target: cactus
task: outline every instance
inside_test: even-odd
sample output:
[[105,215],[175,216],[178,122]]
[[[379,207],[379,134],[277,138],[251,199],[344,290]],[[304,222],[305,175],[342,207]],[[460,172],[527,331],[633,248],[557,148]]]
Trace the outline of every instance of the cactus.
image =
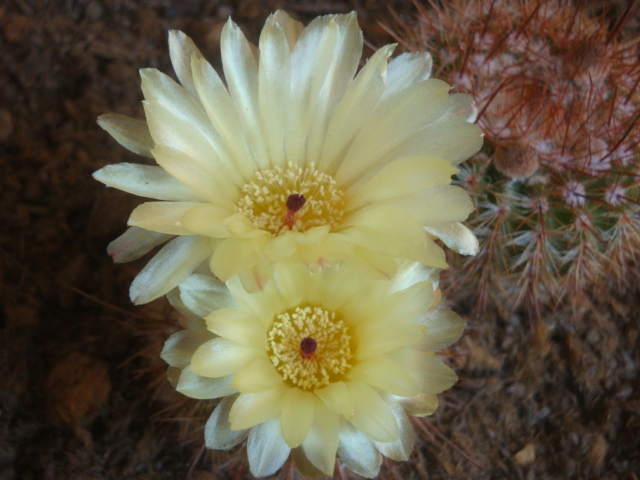
[[620,286],[627,282],[640,240],[640,145],[640,64],[638,60],[638,38],[622,39],[620,33],[630,15],[632,4],[613,24],[604,12],[597,14],[580,5],[560,0],[503,2],[480,0],[457,0],[428,9],[420,6],[416,23],[399,23],[395,35],[408,50],[429,50],[437,63],[438,76],[450,82],[458,90],[472,94],[478,108],[478,124],[485,134],[484,150],[463,165],[458,180],[473,195],[476,211],[470,222],[480,239],[481,253],[474,258],[451,257],[455,267],[449,292],[462,298],[474,295],[478,314],[490,303],[532,307],[536,312],[565,296],[575,301],[594,288],[603,288],[611,278]]

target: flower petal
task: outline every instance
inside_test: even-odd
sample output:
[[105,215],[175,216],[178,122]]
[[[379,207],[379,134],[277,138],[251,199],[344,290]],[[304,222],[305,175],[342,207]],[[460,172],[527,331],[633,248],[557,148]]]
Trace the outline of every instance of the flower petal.
[[270,390],[282,385],[283,381],[281,376],[275,369],[272,363],[264,356],[258,356],[239,370],[235,375],[233,379],[233,387],[241,393],[254,393],[266,390]]
[[171,61],[175,72],[182,86],[195,98],[199,98],[194,85],[191,67],[191,60],[193,55],[198,59],[203,58],[202,54],[191,39],[182,32],[175,30],[169,30],[169,52]]
[[198,205],[197,203],[185,202],[147,202],[140,205],[134,209],[128,221],[129,225],[143,228],[147,230],[173,235],[195,235],[190,231],[182,225],[180,221],[186,210]]
[[221,242],[213,253],[210,264],[212,272],[223,281],[227,280],[238,273],[251,268],[260,260],[256,253],[252,239],[248,239],[228,238]]
[[223,189],[228,185],[242,184],[244,180],[235,168],[227,168],[228,162],[223,161],[229,154],[224,143],[212,125],[201,104],[182,87],[166,75],[154,69],[142,69],[140,73],[142,78],[142,88],[146,100],[143,104],[151,135],[156,144],[162,144],[181,151],[215,173]]
[[107,252],[113,259],[114,263],[124,263],[135,260],[143,256],[157,246],[162,244],[174,237],[171,235],[148,231],[139,227],[129,227],[122,235],[110,243],[107,247]]
[[390,294],[404,290],[418,283],[429,281],[435,290],[439,281],[439,270],[432,267],[428,267],[417,262],[405,260],[406,261],[399,262],[398,271],[392,282],[388,292]]
[[408,366],[407,370],[410,375],[420,382],[424,393],[436,394],[448,389],[455,384],[458,378],[454,371],[430,353],[425,352],[415,351],[412,356],[414,361]]
[[[280,413],[282,404],[282,399],[289,388],[281,385],[275,388],[254,393],[245,394],[241,394],[232,407],[229,417],[233,430],[243,429],[252,427],[275,417]],[[280,436],[280,421],[278,417],[278,433]]]
[[387,45],[376,51],[349,86],[340,102],[335,109],[327,128],[322,154],[318,163],[320,169],[334,175],[344,156],[346,148],[351,142],[358,131],[362,129],[384,90],[387,70],[387,60],[395,48],[395,45]]
[[300,22],[293,19],[283,10],[277,10],[273,15],[273,16],[278,24],[283,30],[287,39],[289,45],[289,49],[292,51],[301,33],[304,29],[304,25]]
[[326,102],[338,102],[348,82],[352,80],[361,54],[362,42],[355,15],[329,15],[315,18],[303,31],[295,45],[291,55],[291,94],[292,104],[289,114],[286,148],[288,159],[305,159],[310,162],[316,160],[313,152],[309,156],[308,147],[315,148],[318,144],[315,137],[321,132],[314,134],[317,129],[321,129],[326,117],[326,112],[336,106]]
[[330,117],[354,76],[362,54],[362,33],[358,26],[356,12],[350,14],[319,17],[312,21],[301,34],[292,53],[292,96],[294,102],[291,114],[287,139],[287,152],[290,158],[306,158],[307,164],[318,161],[322,150]]
[[457,222],[425,226],[427,232],[439,238],[446,246],[463,255],[476,255],[479,250],[479,243],[475,234],[469,229],[461,223]]
[[286,234],[267,238],[262,242],[260,244],[259,255],[268,262],[275,263],[280,262],[294,253],[296,249],[296,242],[292,236]]
[[435,394],[421,393],[416,396],[409,398],[398,398],[398,400],[408,415],[420,417],[430,415],[435,412],[438,406],[438,399]]
[[305,454],[302,445],[296,448],[291,450],[291,457],[294,462],[295,466],[298,471],[304,478],[315,479],[324,476],[324,473],[312,464]]
[[194,352],[191,363],[191,370],[199,375],[216,378],[225,376],[236,372],[254,358],[258,353],[255,349],[249,348],[238,344],[225,338],[215,338],[204,343]]
[[339,443],[339,433],[340,427],[339,418],[334,412],[327,408],[320,399],[315,399],[313,424],[309,433],[302,445],[305,454],[312,464],[325,474],[331,476],[334,470],[336,453]]
[[210,331],[220,336],[228,339],[238,344],[263,350],[267,349],[266,338],[266,332],[261,321],[249,313],[235,308],[222,308],[211,313],[206,317],[207,327]]
[[203,166],[201,162],[194,159],[186,153],[166,145],[158,145],[151,151],[159,165],[185,185],[195,192],[198,196],[227,209],[231,211],[235,211],[234,199],[239,197],[239,190],[225,179],[214,173],[212,168],[208,166]]
[[285,299],[288,304],[293,305],[298,305],[302,303],[306,300],[307,289],[309,288],[310,280],[309,270],[306,266],[288,262],[281,262],[276,267],[274,275],[274,280],[278,289]]
[[221,47],[222,60],[225,76],[230,94],[234,101],[251,153],[256,164],[261,168],[269,168],[270,164],[261,126],[259,112],[258,84],[259,78],[258,64],[249,44],[239,27],[229,19],[223,29],[220,43]]
[[315,390],[314,393],[323,400],[327,407],[343,417],[347,420],[351,419],[355,413],[355,409],[350,395],[345,383],[344,381],[339,381],[330,384],[322,389]]
[[398,438],[399,432],[398,426],[396,420],[389,407],[375,390],[360,381],[350,381],[346,383],[348,389],[356,412],[350,422],[356,427],[374,440],[381,442],[393,442]]
[[479,151],[483,143],[483,133],[476,125],[467,122],[475,120],[475,110],[471,96],[463,94],[451,94],[449,107],[442,117],[405,140],[389,152],[381,162],[385,162],[404,157],[423,155],[427,152],[432,156],[442,158],[454,165],[467,159]]
[[419,323],[427,327],[426,333],[420,344],[420,348],[429,351],[436,351],[447,347],[454,343],[461,337],[467,323],[451,310],[439,309],[434,309],[429,311],[420,318]]
[[231,235],[224,223],[224,222],[230,215],[228,210],[213,204],[201,204],[186,211],[182,217],[181,222],[183,226],[193,232],[203,235],[215,238],[225,238]]
[[349,422],[343,421],[341,425],[339,437],[339,446],[337,452],[342,462],[346,465],[348,469],[359,475],[369,478],[373,478],[378,474],[382,460],[382,456],[376,448],[374,443],[366,434],[359,430]]
[[212,66],[204,59],[193,59],[192,66],[192,72],[195,85],[204,108],[215,130],[220,136],[219,142],[222,142],[229,155],[228,160],[226,155],[220,155],[220,160],[225,162],[228,169],[236,168],[246,180],[252,178],[258,166],[253,159],[247,143],[236,107],[224,84]]
[[392,394],[404,397],[411,397],[417,395],[421,390],[421,384],[404,371],[405,362],[401,355],[388,354],[373,358],[364,362],[358,363],[346,374],[347,378],[354,380],[358,380]]
[[388,65],[387,81],[385,90],[381,100],[383,100],[392,95],[416,83],[420,82],[429,78],[431,73],[433,61],[430,54],[426,52],[408,52],[400,55],[391,60]]
[[239,277],[243,287],[248,293],[254,293],[263,291],[266,285],[273,275],[274,269],[274,265],[264,262],[259,262],[249,269],[239,273]]
[[134,280],[130,288],[130,297],[134,304],[138,305],[147,303],[165,294],[174,288],[186,278],[204,260],[211,255],[211,249],[210,242],[205,237],[197,236],[181,236],[172,240],[159,251],[143,269]]
[[177,367],[183,369],[191,363],[191,358],[198,347],[207,341],[212,339],[214,335],[205,329],[190,329],[179,331],[170,336],[165,342],[162,350],[160,356],[166,363],[173,367]]
[[178,288],[174,288],[165,295],[170,305],[177,310],[180,314],[178,318],[178,321],[181,326],[186,329],[206,329],[206,324],[203,318],[196,315],[186,307],[180,298],[180,293]]
[[464,221],[474,209],[473,203],[468,193],[460,187],[449,185],[443,186],[435,185],[410,197],[402,198],[397,199],[394,204],[409,211],[423,226],[438,225],[438,224]]
[[[433,285],[430,281],[416,283],[404,290],[389,294],[385,300],[385,305],[382,310],[383,315],[388,318],[396,318],[398,322],[403,322],[413,324],[426,312],[431,309],[434,302],[435,294]],[[423,336],[419,333],[415,338],[416,341]]]
[[307,437],[311,428],[314,419],[315,403],[315,396],[310,392],[295,387],[288,390],[282,400],[282,408],[280,418],[282,434],[283,438],[289,447],[294,448],[300,445]]
[[259,103],[260,117],[270,158],[272,165],[286,165],[285,147],[287,130],[287,116],[290,104],[291,62],[290,47],[284,29],[278,24],[276,14],[272,14],[267,20],[261,32],[259,47],[260,51],[259,74]]
[[377,202],[381,202],[400,197],[410,196],[433,185],[447,185],[451,183],[451,176],[459,171],[444,160],[433,157],[408,157],[392,162],[383,168],[361,188],[352,188],[346,192],[353,199],[347,204],[346,211],[353,210]]
[[126,163],[107,165],[93,174],[94,178],[108,186],[139,196],[161,200],[180,201],[202,201],[202,197],[198,196],[195,192],[159,167]]
[[114,113],[109,113],[104,115],[99,116],[97,120],[98,125],[105,130],[121,145],[134,153],[147,157],[152,158],[151,150],[154,146],[154,142],[149,131],[149,127],[145,121],[140,120]]
[[175,387],[177,391],[191,398],[198,399],[211,399],[229,396],[237,392],[232,386],[232,376],[230,375],[224,377],[216,378],[203,377],[192,372],[189,367],[185,367],[181,374],[177,386]]
[[360,274],[368,278],[372,279],[389,280],[393,278],[397,270],[397,264],[394,258],[386,255],[379,254],[366,248],[356,247],[353,251],[352,256],[344,260],[346,264],[360,272]]
[[181,300],[190,311],[203,318],[215,311],[224,308],[228,308],[237,306],[236,302],[232,298],[227,287],[218,279],[209,275],[194,274],[187,277],[179,286]]
[[406,323],[406,319],[399,315],[390,318],[398,320],[395,322],[390,322],[388,317],[380,321],[369,321],[361,322],[356,328],[356,337],[358,341],[358,347],[353,356],[359,361],[375,358],[400,347],[416,343],[421,338],[426,330],[424,326]]
[[[408,87],[380,102],[352,143],[349,150],[335,175],[336,181],[342,185],[352,185],[358,181],[363,182],[386,164],[386,155],[413,135],[436,122],[444,115],[450,102],[448,92],[451,87],[441,80],[429,79]],[[430,150],[424,150],[420,153],[436,156]]]
[[289,456],[290,449],[284,441],[280,432],[279,418],[272,418],[252,428],[250,432],[247,447],[247,452],[251,473],[256,477],[261,477],[271,475],[277,471],[283,464]]
[[400,435],[396,441],[388,443],[384,443],[376,442],[376,446],[383,455],[397,461],[406,461],[411,453],[415,440],[415,431],[408,416],[402,406],[397,402],[393,402],[391,408],[400,429]]
[[224,398],[218,404],[207,422],[205,426],[204,435],[206,447],[210,449],[223,450],[227,450],[241,442],[248,436],[249,430],[231,430],[228,418],[230,409],[238,396],[235,395]]

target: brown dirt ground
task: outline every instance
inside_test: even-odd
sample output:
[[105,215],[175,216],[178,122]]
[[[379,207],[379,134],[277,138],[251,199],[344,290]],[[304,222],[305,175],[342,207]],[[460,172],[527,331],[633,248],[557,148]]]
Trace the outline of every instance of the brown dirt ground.
[[[117,161],[140,161],[115,143],[94,121],[98,115],[112,111],[143,118],[137,68],[154,67],[170,72],[166,36],[168,29],[181,29],[190,34],[212,62],[219,63],[218,42],[223,21],[231,13],[254,42],[268,13],[283,7],[305,22],[317,14],[358,11],[366,38],[378,47],[391,39],[375,21],[388,17],[388,4],[402,15],[411,16],[412,2],[280,0],[196,1],[73,0],[57,1],[11,0],[0,3],[0,288],[0,479],[117,479],[248,478],[242,456],[217,453],[192,461],[200,452],[202,434],[197,425],[212,405],[195,406],[171,392],[159,373],[163,367],[156,357],[163,341],[176,327],[163,300],[144,307],[132,307],[127,295],[129,283],[146,260],[114,267],[104,248],[124,230],[129,212],[141,200],[100,185],[89,176],[94,170]],[[470,322],[469,331],[450,355],[462,381],[441,399],[441,407],[434,417],[417,425],[421,435],[410,463],[385,465],[381,476],[398,478],[461,479],[637,479],[640,468],[640,354],[638,289],[624,292],[599,291],[581,308],[562,306],[536,324],[523,311],[506,319],[490,314]],[[196,422],[179,418],[189,412]]]

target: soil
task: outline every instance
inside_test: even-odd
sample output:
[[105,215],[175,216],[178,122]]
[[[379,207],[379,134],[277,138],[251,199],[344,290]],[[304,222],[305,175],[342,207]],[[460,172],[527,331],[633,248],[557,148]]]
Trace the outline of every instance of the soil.
[[[236,452],[206,454],[202,449],[202,423],[213,405],[188,401],[172,391],[163,377],[164,364],[157,358],[164,339],[176,329],[175,317],[163,299],[142,307],[133,307],[128,297],[128,285],[147,259],[114,266],[105,246],[125,229],[128,214],[142,200],[102,186],[90,174],[109,163],[145,161],[126,151],[96,125],[96,116],[112,111],[143,119],[138,67],[154,67],[170,73],[166,31],[179,28],[189,34],[211,62],[218,66],[220,31],[229,14],[255,42],[266,16],[281,7],[305,23],[318,14],[357,11],[366,38],[374,48],[393,40],[377,22],[389,20],[389,7],[407,19],[413,14],[412,2],[280,0],[196,1],[73,0],[63,1],[10,0],[0,3],[0,319],[0,479],[200,479],[249,478],[242,446]],[[420,437],[409,463],[385,462],[380,478],[477,479],[637,479],[640,468],[640,350],[638,289],[597,291],[583,307],[561,305],[538,320],[521,311],[506,318],[490,313],[469,322],[468,332],[448,356],[462,380],[440,399],[441,406],[433,417],[415,423]],[[452,306],[463,315],[468,305]]]

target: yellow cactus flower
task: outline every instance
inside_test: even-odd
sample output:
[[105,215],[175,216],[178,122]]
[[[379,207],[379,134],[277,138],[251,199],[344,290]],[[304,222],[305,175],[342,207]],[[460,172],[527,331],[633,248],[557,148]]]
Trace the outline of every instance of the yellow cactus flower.
[[259,48],[254,48],[231,20],[222,31],[221,48],[226,85],[188,37],[174,30],[169,37],[171,60],[181,85],[154,69],[141,69],[146,122],[110,113],[99,118],[98,123],[130,151],[156,159],[158,167],[125,163],[103,167],[93,177],[109,186],[159,201],[144,203],[134,210],[129,220],[130,229],[108,248],[116,261],[128,261],[171,239],[131,284],[132,301],[144,304],[168,292],[207,260],[213,273],[224,281],[238,274],[246,290],[253,292],[264,289],[279,261],[294,261],[316,270],[343,261],[379,277],[392,278],[399,257],[446,269],[444,251],[433,242],[436,237],[466,255],[477,252],[477,238],[461,224],[473,208],[470,198],[461,188],[449,185],[454,166],[478,151],[482,143],[481,131],[473,124],[476,112],[468,95],[448,93],[450,86],[430,77],[432,61],[428,53],[405,53],[388,62],[395,45],[381,47],[357,73],[363,42],[355,14],[320,16],[305,28],[280,10],[269,17],[259,39]]
[[173,304],[192,318],[188,327],[168,338],[162,353],[178,391],[196,399],[222,398],[204,428],[207,448],[228,449],[248,438],[247,451],[251,472],[256,476],[272,475],[291,454],[299,470],[307,476],[333,475],[336,452],[345,466],[362,476],[373,477],[378,473],[383,455],[398,461],[407,460],[416,437],[408,415],[430,415],[437,406],[436,394],[452,386],[458,377],[433,352],[450,345],[460,337],[466,323],[450,310],[435,309],[437,272],[414,262],[402,262],[393,281],[364,279],[345,264],[314,272],[300,264],[282,262],[276,266],[273,279],[260,293],[246,293],[237,276],[227,282],[228,291],[215,277],[192,274],[169,297]]

